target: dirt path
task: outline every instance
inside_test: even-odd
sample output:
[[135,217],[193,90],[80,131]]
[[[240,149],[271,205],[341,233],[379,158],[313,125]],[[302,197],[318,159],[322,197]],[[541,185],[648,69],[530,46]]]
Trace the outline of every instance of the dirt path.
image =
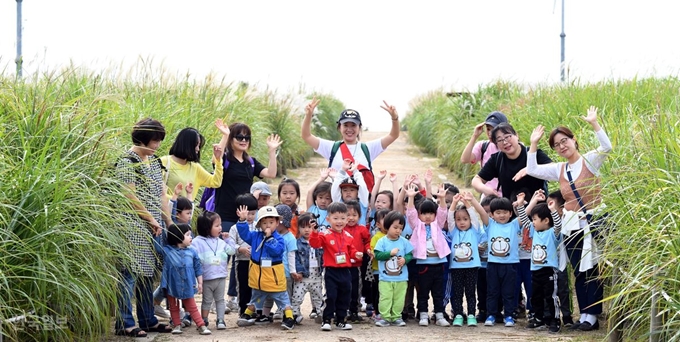
[[[147,340],[160,341],[224,341],[228,340],[251,341],[340,341],[344,342],[359,341],[414,341],[427,337],[429,341],[449,340],[453,338],[459,341],[576,341],[601,341],[604,337],[604,332],[585,333],[563,332],[558,335],[549,334],[545,331],[532,331],[525,329],[526,319],[519,320],[516,327],[508,328],[498,325],[491,327],[480,326],[473,328],[438,327],[438,326],[421,327],[411,320],[405,328],[395,327],[379,328],[367,322],[355,325],[353,331],[342,331],[320,332],[318,324],[307,318],[292,331],[283,331],[278,320],[267,326],[255,326],[239,329],[236,324],[237,315],[233,313],[225,316],[228,329],[223,331],[213,330],[212,336],[200,336],[194,327],[185,329],[183,335],[151,334]],[[402,136],[374,161],[372,169],[398,173],[401,182],[405,175],[415,173],[422,175],[429,166],[434,172],[434,184],[446,181],[456,184],[460,184],[453,174],[439,167],[439,159],[420,153],[415,147],[408,144],[406,134]],[[319,169],[327,166],[327,162],[319,157],[314,157],[308,164],[307,168],[292,170],[287,176],[297,180],[300,184],[302,193],[301,206],[307,208],[304,199],[306,192],[318,176]],[[367,141],[386,135],[382,132],[363,132],[363,140]],[[307,316],[312,308],[307,299],[300,310]],[[272,192],[276,194],[276,186],[281,180],[277,179],[271,183]],[[389,189],[391,183],[387,180],[382,184],[381,189]],[[211,313],[210,328],[214,328],[215,317]],[[114,339],[110,341],[121,341],[124,339]],[[200,303],[199,295],[196,303]],[[271,203],[277,203],[274,198]]]

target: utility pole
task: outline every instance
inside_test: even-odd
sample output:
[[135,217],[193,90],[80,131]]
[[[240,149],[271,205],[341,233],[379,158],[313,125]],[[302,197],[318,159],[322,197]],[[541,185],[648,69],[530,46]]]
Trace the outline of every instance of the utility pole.
[[17,54],[15,62],[16,62],[16,69],[17,77],[20,78],[22,77],[22,66],[23,62],[22,51],[22,0],[16,0],[17,4]]
[[560,1],[562,5],[561,22],[561,32],[560,36],[561,42],[561,56],[560,71],[561,81],[564,82],[566,81],[565,72],[566,67],[565,62],[565,39],[566,35],[564,31],[564,4],[565,0]]

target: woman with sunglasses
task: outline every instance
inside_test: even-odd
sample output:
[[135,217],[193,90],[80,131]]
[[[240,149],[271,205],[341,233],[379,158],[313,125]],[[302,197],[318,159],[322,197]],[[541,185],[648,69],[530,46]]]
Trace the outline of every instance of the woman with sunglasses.
[[[597,121],[597,107],[591,106],[583,119],[593,128],[600,145],[597,149],[581,155],[579,151],[579,145],[572,131],[562,126],[553,129],[549,135],[549,145],[566,161],[547,165],[537,165],[536,160],[537,145],[544,134],[544,127],[540,125],[532,132],[527,167],[527,174],[542,179],[559,182],[561,195],[564,199],[564,225],[562,230],[566,237],[565,241],[567,253],[575,275],[575,286],[581,317],[571,328],[587,331],[599,328],[598,317],[602,312],[603,287],[599,275],[597,261],[597,250],[594,239],[599,234],[595,226],[602,226],[602,219],[592,220],[593,216],[603,218],[601,211],[605,208],[601,203],[600,175],[599,170],[612,149],[610,140]],[[576,216],[572,221],[567,218],[570,214]],[[570,221],[576,224],[571,226]]]
[[[399,117],[395,107],[383,101],[384,105],[380,107],[389,113],[391,118],[391,128],[389,134],[381,138],[364,143],[368,149],[368,154],[369,160],[362,149],[360,141],[360,134],[362,127],[361,117],[357,111],[351,109],[347,109],[342,112],[337,122],[337,128],[342,135],[343,141],[357,165],[369,166],[374,159],[399,137],[400,132]],[[335,142],[324,139],[314,136],[311,132],[311,121],[314,111],[320,100],[314,98],[305,108],[305,115],[302,126],[301,133],[303,140],[325,159],[330,160]],[[343,148],[342,145],[330,162],[330,167],[339,170],[341,169],[345,158],[341,152]]]
[[[491,141],[497,146],[499,153],[493,154],[474,178],[471,183],[472,187],[477,191],[487,196],[492,195],[500,196],[499,192],[502,188],[502,197],[512,200],[512,196],[520,192],[524,192],[526,196],[526,202],[530,200],[536,190],[543,189],[547,191],[546,181],[526,174],[527,157],[527,148],[521,143],[517,134],[513,127],[507,123],[499,123],[491,132]],[[553,161],[542,151],[537,150],[536,154],[537,164],[548,164]],[[499,180],[496,188],[489,187],[485,184],[495,178]]]
[[282,143],[278,135],[270,135],[267,139],[268,155],[269,159],[267,168],[255,158],[247,154],[252,142],[251,137],[251,129],[244,123],[234,123],[228,127],[228,137],[226,141],[226,149],[223,158],[229,162],[228,167],[223,170],[223,177],[221,186],[215,190],[215,211],[220,215],[222,222],[222,231],[227,232],[238,221],[236,199],[238,195],[249,193],[254,177],[263,178],[275,178],[277,171],[276,151]]

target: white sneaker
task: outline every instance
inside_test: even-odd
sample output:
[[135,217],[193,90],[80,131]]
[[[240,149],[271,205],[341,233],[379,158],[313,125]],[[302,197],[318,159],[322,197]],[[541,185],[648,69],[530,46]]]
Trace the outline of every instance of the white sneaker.
[[181,334],[184,332],[181,329],[181,325],[176,325],[178,326],[175,326],[171,332],[173,334]]
[[421,313],[420,316],[419,325],[422,326],[428,326],[429,324],[429,320],[428,313],[424,312],[426,313]]
[[436,325],[440,326],[444,326],[448,327],[449,326],[449,322],[444,318],[443,313],[437,313],[435,314],[436,320]]
[[352,330],[352,325],[348,323],[336,323],[336,327],[342,330]]
[[198,330],[200,335],[210,335],[211,333],[211,331],[205,326],[201,326],[197,328],[199,329]]
[[321,330],[324,331],[331,331],[332,329],[332,328],[330,323],[323,323],[321,326]]
[[225,322],[221,320],[218,320],[216,326],[218,331],[219,330],[225,330],[227,328]]
[[232,298],[231,300],[227,300],[226,303],[226,307],[230,309],[230,311],[238,312],[239,310],[239,306],[237,298]]
[[154,315],[163,318],[170,318],[170,314],[168,310],[166,310],[160,305],[154,305]]
[[281,320],[283,317],[283,315],[282,310],[278,310],[274,313],[273,318],[273,319],[277,320]]

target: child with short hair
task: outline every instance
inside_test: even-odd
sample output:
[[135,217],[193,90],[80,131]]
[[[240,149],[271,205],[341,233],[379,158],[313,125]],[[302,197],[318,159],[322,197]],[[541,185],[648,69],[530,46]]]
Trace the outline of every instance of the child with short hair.
[[443,296],[443,280],[444,268],[448,266],[447,256],[452,253],[441,228],[447,218],[447,210],[445,202],[445,190],[442,186],[438,191],[439,205],[430,200],[425,200],[419,206],[417,212],[414,203],[414,198],[417,192],[415,187],[412,183],[413,176],[407,178],[405,185],[409,184],[406,193],[408,197],[407,212],[407,219],[413,229],[413,234],[410,241],[414,248],[413,253],[414,257],[417,261],[418,278],[417,305],[419,313],[419,325],[424,326],[429,325],[428,308],[428,302],[431,293],[435,310],[436,324],[440,326],[448,326],[449,324],[444,317]]
[[[374,318],[375,321],[381,320],[379,305],[379,267],[378,260],[374,257],[371,262],[371,269],[373,276],[370,300],[371,300],[372,314],[371,316],[368,315],[368,306],[367,309],[367,316]],[[375,222],[378,229],[372,237],[370,244],[370,250],[375,250],[378,241],[387,234],[387,230],[384,225],[384,218],[391,210],[384,208],[376,211],[374,217]],[[403,219],[403,214],[401,214],[401,215]]]
[[[284,256],[282,260],[284,266],[286,282],[286,286],[289,298],[292,300],[293,296],[293,288],[294,282],[291,276],[292,273],[296,273],[295,253],[297,250],[297,241],[290,230],[293,213],[288,205],[282,203],[275,206],[275,208],[281,218],[276,230],[283,239],[284,243]],[[273,306],[274,302],[271,298],[265,301],[263,309],[263,315],[268,319],[265,321],[260,321],[256,320],[255,324],[264,323],[269,323],[274,319],[281,319],[283,315],[282,310],[283,308],[279,306],[277,312],[269,319],[270,313]]]
[[[567,265],[569,261],[564,239],[563,238],[558,246],[558,295],[560,303],[562,326],[566,328],[571,328],[574,324],[572,316],[571,297],[571,293],[569,277],[569,272],[567,272]],[[548,200],[553,200],[556,205],[556,209],[563,223],[564,221],[565,214],[563,210],[565,201],[560,190],[558,189],[548,195]]]
[[323,306],[322,276],[323,266],[323,250],[318,248],[311,247],[309,241],[312,232],[317,226],[316,218],[311,213],[307,212],[299,216],[298,223],[298,229],[300,236],[297,240],[297,249],[295,253],[295,268],[296,272],[290,274],[295,281],[293,290],[292,305],[295,319],[298,324],[302,322],[303,318],[300,309],[305,293],[310,293],[312,304],[312,311],[310,314],[310,319],[314,319],[318,316],[318,312]]
[[284,177],[280,184],[279,183],[277,194],[280,204],[284,204],[288,206],[292,213],[291,223],[288,227],[294,239],[297,239],[298,235],[297,228],[298,206],[301,194],[299,183],[293,179]]
[[[371,238],[367,228],[359,223],[361,215],[361,207],[358,201],[350,200],[345,202],[348,211],[347,214],[348,220],[344,230],[348,233],[353,236],[353,243],[356,250],[371,257],[374,255],[370,247]],[[349,321],[353,323],[361,323],[363,320],[358,313],[361,306],[360,302],[361,296],[362,278],[363,280],[361,267],[363,263],[363,259],[350,258],[351,268],[350,267],[351,281],[351,287],[350,314]],[[367,271],[363,269],[363,275]]]
[[256,320],[255,314],[258,314],[257,320],[269,320],[262,314],[263,304],[269,298],[273,298],[277,305],[284,308],[284,317],[282,327],[289,330],[293,329],[295,324],[290,303],[290,299],[286,290],[285,273],[282,261],[285,250],[283,239],[276,230],[281,218],[276,209],[270,206],[263,207],[258,211],[255,225],[260,231],[251,231],[246,221],[249,211],[247,206],[240,206],[237,212],[239,219],[236,225],[240,237],[251,246],[258,246],[251,252],[248,281],[252,291],[251,301],[237,322],[240,327],[254,324]]
[[[241,238],[236,225],[234,225],[230,228],[229,235],[230,239],[234,240],[236,251],[235,258],[235,262],[232,267],[235,272],[233,277],[230,275],[236,281],[237,296],[233,299],[237,299],[237,309],[239,312],[239,316],[243,314],[247,306],[251,299],[252,291],[249,285],[248,278],[249,266],[251,251],[251,246]],[[250,231],[260,231],[253,225],[258,208],[258,200],[253,194],[243,194],[236,197],[235,202],[238,207],[245,206],[248,210],[246,221]]]
[[487,227],[487,238],[489,253],[487,268],[487,316],[484,326],[495,326],[496,316],[500,311],[498,305],[499,297],[502,297],[504,322],[506,327],[512,327],[516,324],[512,315],[517,305],[516,290],[516,271],[515,264],[519,263],[519,248],[518,235],[520,228],[517,218],[511,220],[513,213],[513,205],[508,198],[498,198],[491,201],[490,206],[491,214]]
[[[488,223],[488,217],[482,206],[469,191],[462,194],[456,194],[452,199],[448,215],[449,235],[451,241],[452,251],[450,261],[450,275],[452,282],[451,298],[453,321],[451,325],[461,327],[467,318],[467,326],[477,326],[477,321],[475,315],[477,270],[481,265],[478,247],[480,242],[486,238],[484,230],[480,226],[477,214],[478,212],[482,221]],[[463,310],[463,293],[467,302],[467,316]],[[463,205],[458,205],[459,201],[463,201]]]
[[326,230],[329,225],[326,220],[327,212],[327,207],[332,203],[331,190],[332,183],[326,181],[332,169],[328,168],[322,168],[320,171],[320,176],[315,183],[313,183],[307,194],[307,200],[306,202],[308,207],[307,212],[314,214],[316,217],[317,226],[320,231]]
[[179,300],[181,300],[187,311],[197,324],[199,333],[203,335],[211,334],[199,312],[194,297],[196,292],[203,293],[203,273],[201,261],[196,251],[189,247],[192,241],[191,234],[191,227],[186,224],[174,224],[167,228],[167,245],[163,247],[164,255],[164,262],[161,280],[161,288],[167,296],[167,300],[170,307],[171,318],[174,326],[172,334],[182,334],[182,327],[179,312]]
[[[486,238],[482,241],[480,241],[478,248],[480,256],[480,268],[478,268],[477,289],[478,310],[477,321],[484,321],[487,317],[487,301],[486,303],[487,295],[487,283],[486,279],[487,273],[488,251],[488,242]],[[486,213],[490,216],[490,204],[492,200],[499,197],[495,195],[490,195],[488,196],[483,196],[480,203]],[[486,232],[486,228],[482,228]],[[502,301],[500,303],[502,306]]]
[[[369,191],[364,180],[361,172],[357,172],[357,164],[353,163],[348,159],[345,159],[343,163],[342,169],[338,171],[333,181],[333,184],[331,188],[331,194],[333,202],[341,202],[346,203],[347,201],[354,200],[359,202],[361,207],[359,221],[359,225],[366,225],[366,214],[368,210]],[[347,171],[353,172],[352,176],[348,175]]]
[[196,251],[202,263],[203,275],[203,292],[201,308],[201,315],[207,327],[211,305],[215,302],[217,318],[216,323],[217,330],[222,330],[226,329],[226,324],[224,320],[224,315],[226,310],[225,297],[224,299],[228,265],[228,256],[235,254],[235,246],[233,240],[227,238],[225,241],[221,236],[221,218],[217,213],[209,211],[204,211],[197,219],[197,232],[199,236],[193,240],[192,246]]
[[408,268],[405,267],[412,257],[413,247],[410,242],[400,235],[405,224],[405,220],[403,214],[393,211],[387,214],[383,220],[383,224],[388,227],[386,235],[378,240],[375,247],[375,259],[378,260],[380,275],[379,285],[380,291],[380,301],[378,307],[383,318],[376,320],[375,324],[380,327],[385,327],[391,324],[398,326],[405,326],[406,324],[401,317],[407,288],[408,278]]
[[525,194],[521,193],[517,195],[517,202],[521,205],[517,206],[518,215],[524,230],[529,230],[529,234],[532,240],[532,253],[531,266],[533,291],[531,299],[532,305],[535,311],[535,315],[529,323],[527,328],[536,328],[548,324],[550,333],[557,333],[561,329],[559,300],[558,295],[558,246],[562,240],[561,231],[561,220],[557,211],[556,201],[551,200],[547,203],[538,203],[539,200],[545,200],[545,195],[541,192],[533,195],[527,208],[530,212],[531,219],[528,217],[523,206]]
[[327,219],[331,226],[329,230],[319,233],[316,229],[311,233],[309,243],[312,248],[324,248],[323,260],[325,272],[326,306],[323,313],[322,331],[331,331],[331,320],[334,314],[336,327],[342,330],[351,330],[352,326],[345,321],[351,297],[351,275],[349,270],[352,266],[350,260],[351,256],[360,260],[364,254],[356,250],[353,243],[353,236],[343,230],[347,223],[347,206],[343,203],[335,202],[328,206],[328,215]]

